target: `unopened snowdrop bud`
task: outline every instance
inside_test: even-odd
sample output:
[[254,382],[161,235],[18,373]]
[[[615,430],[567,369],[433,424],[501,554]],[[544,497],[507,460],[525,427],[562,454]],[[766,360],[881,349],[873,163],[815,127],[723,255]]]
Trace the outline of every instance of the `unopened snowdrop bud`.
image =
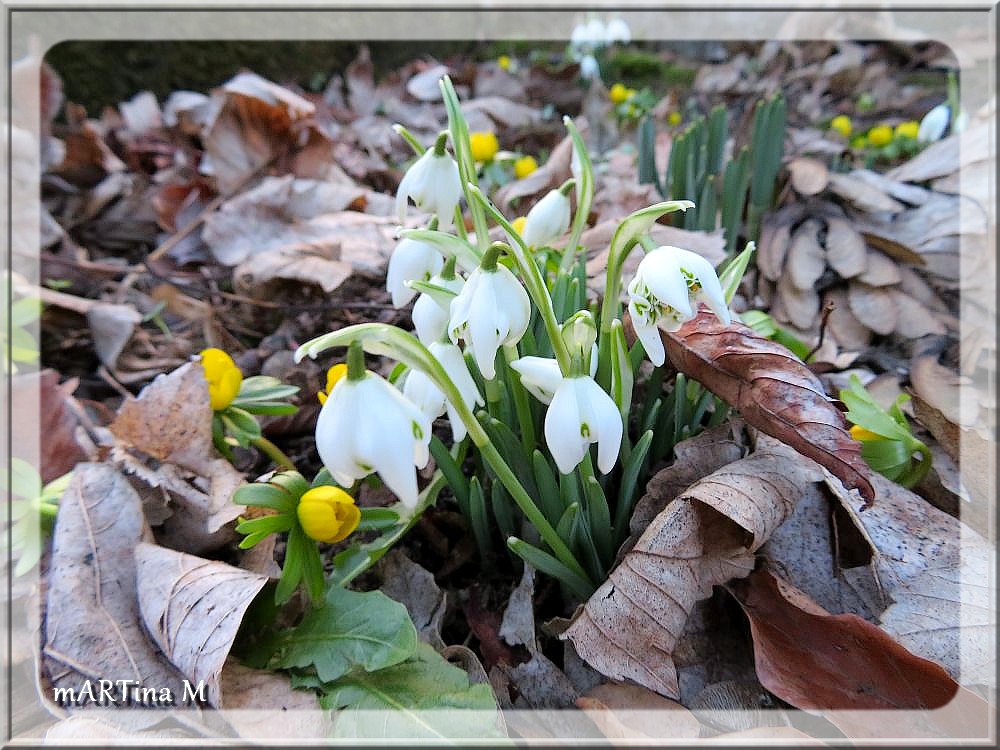
[[389,260],[386,283],[387,289],[391,295],[393,307],[401,308],[410,302],[417,293],[405,283],[411,281],[426,281],[442,270],[444,260],[440,253],[430,244],[405,237],[399,242]]
[[573,361],[580,364],[579,373],[588,371],[590,367],[591,352],[597,338],[597,328],[592,315],[589,311],[584,310],[576,313],[567,320],[562,327],[562,337]]
[[[443,393],[426,374],[418,370],[413,370],[407,376],[402,393],[415,404],[431,421],[447,411],[453,439],[456,443],[464,439],[467,433],[466,426],[452,404],[448,401]],[[428,350],[436,358],[458,389],[467,408],[471,411],[485,403],[469,371],[462,351],[456,345],[446,342],[435,342],[428,345]]]
[[947,129],[951,114],[948,104],[942,103],[931,109],[922,119],[919,126],[917,137],[918,142],[923,143],[930,143],[941,139]]
[[365,370],[360,344],[352,344],[348,354],[348,373],[331,390],[320,412],[316,429],[316,444],[321,460],[339,485],[348,486],[376,471],[385,484],[406,506],[415,507],[418,497],[416,468],[423,468],[428,462],[431,424],[426,415],[394,387],[381,377]]
[[470,345],[477,364],[485,379],[492,380],[495,376],[495,357],[500,346],[517,343],[526,332],[531,314],[530,299],[526,291],[513,273],[505,267],[497,264],[498,256],[506,246],[495,242],[484,255],[481,266],[471,274],[459,294],[451,302],[450,311],[449,334],[453,343],[457,343],[460,338]]
[[550,191],[528,212],[521,236],[529,247],[544,247],[565,233],[569,228],[571,208],[569,194],[576,182],[572,179],[566,181],[559,189]]
[[628,307],[636,333],[653,364],[659,366],[665,361],[665,352],[657,328],[672,332],[696,315],[696,307],[691,302],[705,302],[724,324],[730,324],[731,318],[718,277],[712,264],[697,253],[671,246],[662,246],[648,253],[640,263],[633,280],[628,287],[629,303]]
[[[411,316],[419,340],[426,345],[439,341],[447,332],[449,317],[450,303],[429,294],[421,294],[414,305]],[[445,265],[440,274],[430,278],[429,283],[458,295],[464,284],[464,280],[455,273],[455,259],[451,258]]]
[[436,214],[444,230],[451,226],[453,216],[462,194],[461,183],[457,162],[444,150],[448,132],[442,132],[433,148],[427,150],[407,171],[399,185],[396,198],[396,209],[401,223],[405,218],[408,199],[412,198],[418,207]]

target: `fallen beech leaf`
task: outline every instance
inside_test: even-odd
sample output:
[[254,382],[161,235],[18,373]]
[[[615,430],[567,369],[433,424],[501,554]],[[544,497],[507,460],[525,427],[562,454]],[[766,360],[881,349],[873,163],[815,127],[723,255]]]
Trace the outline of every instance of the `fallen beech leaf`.
[[782,322],[789,322],[801,330],[810,330],[819,322],[820,308],[820,296],[813,288],[799,289],[795,285],[790,274],[785,273],[779,278],[776,289],[777,300],[781,303],[775,307],[774,316]]
[[832,192],[846,199],[864,211],[871,213],[883,212],[890,213],[899,213],[905,209],[904,205],[890,197],[881,189],[858,177],[853,172],[848,174],[835,173],[829,174],[829,185]]
[[746,731],[753,728],[766,727],[787,726],[789,722],[784,710],[777,706],[769,693],[755,678],[749,681],[731,680],[717,682],[707,686],[690,704],[690,708],[699,721],[720,732]]
[[851,310],[845,289],[835,287],[828,290],[825,294],[823,300],[824,307],[830,305],[832,309],[827,320],[827,330],[841,347],[848,350],[862,350],[871,342],[872,332],[862,321],[857,318]]
[[860,454],[860,444],[849,436],[846,419],[829,400],[818,377],[784,347],[761,336],[737,321],[726,327],[709,310],[702,308],[696,316],[675,332],[659,331],[668,359],[677,370],[695,379],[739,411],[747,423],[780,440],[828,469],[849,489],[857,489],[868,506],[876,496],[868,477],[872,474]]
[[926,714],[925,730],[937,729],[937,735],[981,736],[987,727],[988,705],[959,686],[939,665],[910,653],[880,628],[852,614],[828,615],[814,604],[809,606],[807,597],[768,572],[755,572],[745,581],[738,581],[729,586],[750,619],[758,676],[767,689],[794,706],[807,710],[832,711],[825,717],[851,736],[900,737],[900,726],[872,712],[882,710],[928,711],[946,706],[959,694],[965,709],[961,716]]
[[610,682],[596,686],[578,699],[576,703],[609,739],[643,738],[666,739],[694,739],[700,737],[701,725],[697,718],[686,708],[679,703],[665,698],[641,686]]
[[212,444],[211,429],[212,413],[209,404],[208,389],[200,362],[190,362],[166,375],[160,375],[134,399],[126,400],[109,429],[117,440],[111,456],[125,470],[138,476],[152,487],[162,487],[178,509],[164,524],[161,541],[171,547],[196,554],[224,543],[233,537],[233,533],[226,525],[239,516],[243,509],[231,502],[232,493],[244,482],[243,476],[227,461],[219,456]]
[[823,475],[812,462],[799,458],[789,447],[774,442],[773,449],[759,452],[726,466],[691,486],[655,518],[620,564],[591,597],[578,617],[560,638],[571,640],[580,656],[599,671],[616,680],[628,679],[671,698],[679,697],[678,677],[672,654],[694,604],[710,595],[713,586],[748,574],[753,566],[753,554],[791,512],[805,485],[819,481]]
[[135,549],[139,607],[147,630],[166,656],[188,679],[192,685],[206,684],[208,703],[217,708],[221,706],[220,675],[247,608],[267,582],[267,578],[220,562],[206,560],[152,544],[142,542]]
[[899,317],[894,331],[903,337],[912,339],[922,337],[926,335],[944,335],[946,331],[945,325],[923,304],[901,291],[892,288],[891,292]]
[[494,201],[499,208],[506,213],[512,211],[512,203],[516,200],[538,195],[550,189],[556,188],[571,176],[572,140],[567,135],[554,149],[545,163],[525,178],[513,181],[500,188],[494,197]]
[[444,76],[450,74],[450,69],[444,65],[438,64],[431,66],[411,77],[406,84],[406,92],[418,100],[428,102],[439,102],[442,98],[439,81]]
[[445,647],[441,634],[442,621],[447,609],[447,596],[436,584],[433,574],[409,558],[402,551],[393,549],[380,561],[379,570],[383,580],[381,591],[387,596],[405,606],[420,638],[439,651]]
[[485,114],[488,118],[499,126],[505,128],[524,128],[540,120],[541,114],[538,109],[516,102],[500,96],[489,96],[470,100],[461,104],[462,113],[470,118],[479,113]]
[[848,289],[847,296],[850,309],[856,318],[878,334],[887,335],[896,328],[898,319],[898,312],[893,295],[886,289],[875,287],[852,281]]
[[785,265],[785,271],[795,288],[805,291],[811,290],[826,268],[826,259],[824,250],[818,238],[821,227],[819,220],[809,219],[798,227],[792,236]]
[[238,290],[255,299],[271,299],[274,295],[268,291],[272,282],[281,280],[316,285],[329,295],[352,276],[354,268],[351,264],[338,259],[340,246],[314,248],[309,243],[287,245],[279,249],[256,254],[239,264],[233,271],[234,283]]
[[870,286],[879,287],[897,284],[902,280],[898,265],[886,255],[876,250],[869,249],[867,256],[867,266],[864,272],[857,276],[857,281],[861,282]]
[[829,171],[826,165],[817,159],[806,157],[798,157],[789,162],[787,166],[793,188],[799,193],[806,196],[818,194],[826,188],[829,180]]
[[303,740],[324,740],[330,737],[333,724],[331,713],[321,709],[314,691],[293,689],[288,676],[283,673],[247,668],[229,658],[222,670],[220,680],[222,700],[220,714],[232,726],[239,736],[249,740],[267,739],[276,741]]
[[131,304],[114,304],[98,302],[87,313],[87,319],[92,333],[94,348],[100,361],[111,370],[115,369],[118,358],[125,346],[131,338],[136,325],[142,321],[142,315]]
[[832,217],[827,220],[827,233],[825,243],[827,260],[832,268],[843,278],[852,278],[866,271],[868,260],[868,254],[864,237],[846,220],[838,217]]
[[[148,638],[142,624],[137,597],[137,573],[132,551],[150,533],[143,516],[141,499],[126,478],[107,464],[78,463],[70,483],[59,504],[48,579],[47,603],[43,633],[42,667],[47,670],[54,688],[70,688],[78,693],[87,679],[136,680],[142,687],[171,690],[176,697],[182,695],[182,676]],[[92,716],[106,714],[113,722],[122,721],[129,730],[144,728],[160,721],[164,715],[155,711],[123,711],[86,702],[78,708]]]
[[[12,414],[13,424],[31,424],[37,417],[39,434],[42,438],[37,447],[40,451],[37,462],[43,484],[50,482],[71,470],[78,462],[86,460],[87,456],[77,443],[74,434],[79,421],[67,404],[78,382],[75,378],[60,385],[58,371],[47,369],[37,374],[19,375],[11,379],[12,393]],[[34,462],[34,457],[23,453],[28,447],[15,444],[9,446],[12,454]],[[22,407],[40,406],[39,417],[29,413],[22,414]],[[37,386],[39,403],[34,404],[28,396]]]
[[978,413],[978,405],[971,387],[974,381],[942,365],[939,361],[936,347],[931,346],[915,354],[910,365],[910,378],[914,391],[930,405],[937,409],[951,422],[960,426],[969,426],[975,423]]
[[793,226],[803,218],[803,207],[798,204],[793,204],[767,216],[762,227],[760,242],[758,246],[757,263],[764,277],[772,281],[777,281],[781,276],[783,271]]

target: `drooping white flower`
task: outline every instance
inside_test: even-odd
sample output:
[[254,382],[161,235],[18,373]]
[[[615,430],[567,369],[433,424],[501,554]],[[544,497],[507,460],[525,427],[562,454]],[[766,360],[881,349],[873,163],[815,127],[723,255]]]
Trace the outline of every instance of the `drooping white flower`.
[[454,159],[444,151],[443,144],[439,154],[437,147],[428,149],[407,171],[399,185],[396,197],[396,209],[400,221],[404,221],[409,198],[413,199],[417,206],[424,210],[433,212],[438,218],[442,229],[448,229],[451,225],[455,210],[461,197],[462,192],[458,166]]
[[599,65],[595,57],[591,54],[585,54],[580,61],[580,76],[585,80],[591,80],[600,77],[600,72]]
[[650,252],[643,258],[627,291],[630,299],[628,307],[636,333],[653,364],[661,365],[665,358],[665,352],[656,327],[672,332],[696,315],[696,306],[691,302],[705,302],[724,324],[730,324],[731,317],[719,279],[711,263],[697,253],[671,246],[662,246]]
[[568,474],[581,462],[592,443],[598,443],[597,467],[603,473],[608,473],[614,466],[620,447],[623,431],[623,422],[618,408],[611,397],[590,376],[563,377],[548,408],[544,425],[546,443],[561,473]]
[[[426,345],[439,341],[447,332],[449,317],[450,305],[446,306],[429,294],[421,294],[415,303],[411,312],[411,318],[419,340]],[[457,275],[450,279],[443,279],[439,274],[430,279],[429,283],[442,287],[457,294],[461,291],[465,281]]]
[[[453,440],[457,443],[464,439],[468,430],[451,403],[444,394],[424,372],[414,369],[407,375],[402,392],[409,399],[432,421],[446,411],[451,425]],[[469,371],[462,351],[454,344],[442,342],[435,342],[428,345],[429,351],[440,363],[459,391],[465,405],[470,411],[485,403]]]
[[429,456],[429,443],[431,436],[431,422],[423,412],[388,382],[374,373],[368,372],[361,379],[342,378],[329,393],[319,415],[316,431],[317,448],[324,465],[339,484],[349,486],[355,481],[376,472],[384,483],[406,506],[415,507],[418,497],[416,469],[426,466]]
[[527,215],[521,236],[529,247],[541,247],[545,246],[565,233],[569,228],[571,207],[569,198],[559,188],[550,191],[534,205]]
[[[524,356],[510,364],[519,374],[522,385],[537,399],[543,403],[550,404],[563,379],[557,360],[548,358],[533,356]],[[591,377],[595,376],[598,367],[597,346],[593,346],[590,362],[590,373]]]
[[528,294],[512,272],[502,265],[497,265],[492,269],[477,268],[469,277],[458,296],[452,300],[450,310],[449,334],[454,344],[461,338],[471,345],[476,362],[483,376],[490,381],[495,377],[495,358],[500,345],[516,344],[526,331],[531,315],[530,300]]
[[950,107],[945,102],[936,106],[926,113],[922,119],[919,126],[917,137],[918,142],[923,143],[928,143],[940,140],[943,136],[948,126],[951,115]]
[[405,283],[409,281],[427,281],[442,269],[444,262],[442,255],[430,244],[404,237],[397,245],[388,263],[386,286],[391,295],[394,307],[401,308],[410,302],[417,293]]
[[605,42],[610,45],[616,42],[627,44],[631,41],[631,32],[627,23],[622,18],[614,18],[605,26]]

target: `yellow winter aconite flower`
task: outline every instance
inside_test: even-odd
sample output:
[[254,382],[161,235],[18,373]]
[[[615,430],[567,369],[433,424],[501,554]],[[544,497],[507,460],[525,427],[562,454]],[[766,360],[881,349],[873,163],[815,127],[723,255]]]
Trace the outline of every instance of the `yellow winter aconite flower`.
[[230,405],[239,393],[243,378],[242,374],[231,357],[225,352],[217,348],[207,348],[201,352],[203,370],[208,384],[211,408],[215,411],[221,411]]
[[321,404],[325,404],[329,393],[331,392],[333,388],[347,373],[347,365],[342,363],[334,365],[328,369],[327,376],[326,387],[324,391],[320,391],[317,396]]
[[534,172],[538,167],[537,160],[532,156],[528,155],[519,158],[515,161],[513,166],[515,175],[518,179],[523,179]]
[[867,135],[868,143],[876,147],[880,147],[886,145],[892,141],[893,137],[893,129],[887,125],[878,125],[870,130]]
[[850,428],[851,437],[856,441],[863,442],[874,440],[880,440],[884,437],[859,425],[855,425]]
[[618,104],[625,102],[635,93],[634,90],[628,88],[622,83],[618,82],[613,85],[609,91],[609,98],[613,103]]
[[342,489],[331,486],[321,486],[309,490],[301,496],[297,509],[297,516],[300,524],[306,535],[315,540],[326,543],[334,543],[343,540],[357,528],[361,515],[360,510],[356,505],[354,499]]
[[916,139],[920,128],[920,123],[913,121],[907,121],[897,125],[894,132],[896,136],[911,140]]
[[506,71],[510,69],[511,65],[511,58],[507,55],[502,55],[497,59],[497,63],[500,68]]
[[527,216],[520,216],[515,218],[511,223],[514,228],[518,233],[523,235],[524,228],[527,221]]
[[850,136],[853,130],[853,125],[851,119],[846,115],[838,115],[832,119],[830,126],[831,128],[841,134],[845,138]]
[[668,124],[672,127],[679,125],[682,121],[682,116],[680,112],[673,111],[669,114],[667,118]]
[[499,150],[499,145],[497,137],[494,133],[486,131],[470,133],[471,152],[474,160],[478,162],[491,162]]

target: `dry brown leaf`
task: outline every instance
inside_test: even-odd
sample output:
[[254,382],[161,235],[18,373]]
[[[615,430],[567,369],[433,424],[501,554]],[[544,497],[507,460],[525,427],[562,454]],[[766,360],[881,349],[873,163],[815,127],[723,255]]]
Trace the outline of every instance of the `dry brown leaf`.
[[191,362],[168,374],[160,375],[135,398],[124,402],[109,429],[117,440],[111,456],[127,471],[135,474],[148,484],[166,491],[177,510],[164,524],[161,540],[169,546],[196,554],[228,541],[233,535],[226,525],[240,515],[242,508],[231,502],[232,494],[245,480],[228,461],[219,456],[212,444],[211,427],[212,414],[209,404],[208,389],[200,362]]
[[867,244],[881,251],[890,257],[900,262],[918,266],[926,266],[926,261],[923,256],[901,243],[880,233],[881,229],[871,231],[863,231],[862,235]]
[[220,562],[207,560],[141,541],[135,548],[139,606],[146,628],[165,655],[188,679],[192,685],[206,684],[208,703],[217,708],[222,706],[220,680],[223,667],[247,608],[267,582],[267,578]]
[[978,415],[978,406],[971,388],[973,381],[940,364],[935,346],[930,346],[915,354],[910,363],[910,380],[915,391],[924,401],[939,411],[952,423],[962,426],[969,426],[974,424]]
[[[938,664],[914,655],[873,624],[852,614],[828,615],[801,593],[768,572],[756,572],[744,581],[736,581],[730,587],[750,619],[758,675],[767,689],[798,708],[815,711],[833,711],[825,716],[850,736],[900,737],[898,724],[886,721],[877,711],[925,712],[925,724],[920,729],[935,736],[984,736],[990,707],[972,693],[961,688]],[[963,707],[960,713],[953,703],[946,712],[928,713],[948,705],[957,695]]]
[[439,84],[440,79],[451,72],[447,65],[435,64],[428,67],[409,78],[406,84],[406,92],[411,96],[420,101],[431,102],[441,101],[442,96]]
[[827,221],[827,231],[825,243],[827,260],[832,268],[843,278],[852,278],[866,271],[868,259],[868,255],[864,239],[847,220],[837,217],[830,217]]
[[[506,215],[511,215],[513,201],[539,195],[551,189],[555,189],[571,176],[572,140],[567,135],[554,149],[545,163],[525,178],[508,183],[499,189],[494,197],[494,202]],[[524,211],[524,207],[519,204],[517,211]]]
[[829,175],[829,183],[831,191],[845,199],[864,211],[871,213],[881,212],[896,213],[903,211],[905,206],[888,195],[882,190],[852,172],[847,174],[833,173]]
[[380,561],[379,571],[382,577],[382,586],[380,590],[386,595],[405,606],[417,630],[418,636],[439,651],[445,647],[441,634],[442,621],[447,609],[447,595],[437,586],[432,573],[413,561],[402,551],[394,549]]
[[826,268],[826,255],[818,237],[821,227],[820,221],[811,219],[804,222],[797,228],[792,236],[785,264],[785,272],[794,286],[797,290],[807,291],[811,290]]
[[861,456],[859,443],[849,437],[846,419],[830,401],[816,375],[781,345],[764,338],[740,323],[722,324],[714,314],[703,307],[696,317],[674,332],[660,331],[668,359],[673,367],[699,382],[736,408],[747,423],[778,439],[827,468],[849,488],[857,489],[868,505],[875,500],[875,495],[868,477],[871,473]]
[[87,319],[93,338],[93,345],[99,359],[108,368],[114,370],[119,356],[132,336],[135,328],[142,320],[142,315],[130,304],[116,304],[97,302],[87,313]]
[[854,315],[850,308],[846,291],[841,288],[831,288],[825,293],[823,300],[824,307],[831,307],[832,309],[827,320],[827,329],[841,347],[850,350],[862,350],[870,343],[872,336],[872,331]]
[[823,191],[828,183],[829,171],[826,165],[818,159],[807,157],[799,157],[790,161],[787,166],[793,188],[799,193],[806,196],[815,195]]
[[480,115],[484,115],[497,126],[504,128],[524,128],[540,120],[540,110],[500,96],[487,96],[464,102],[461,106],[462,113],[471,118]]
[[[137,597],[137,576],[133,553],[136,546],[151,534],[143,516],[141,499],[125,477],[109,464],[78,463],[70,484],[60,501],[50,562],[43,642],[43,664],[54,687],[80,690],[87,679],[136,680],[142,687],[171,690],[175,696],[183,695],[182,676],[147,637],[142,624]],[[157,711],[122,711],[114,706],[106,707],[85,703],[80,708],[97,716],[106,711],[111,719],[133,730],[150,726],[163,718]]]
[[779,707],[771,696],[755,677],[748,680],[728,680],[712,683],[690,702],[690,708],[698,719],[713,730],[727,733],[735,731],[747,731],[753,728],[788,726],[788,718],[784,710]]
[[898,264],[887,256],[877,250],[869,249],[867,255],[867,266],[864,272],[856,277],[859,282],[875,287],[887,286],[897,284],[901,279]]
[[327,740],[332,734],[332,713],[322,710],[313,691],[292,689],[289,677],[281,673],[247,668],[229,658],[221,672],[221,693],[222,701],[220,715],[229,722],[238,735],[248,740],[296,741],[311,740]]
[[757,452],[700,480],[669,505],[651,524],[605,583],[598,588],[569,629],[561,637],[571,639],[581,657],[601,672],[616,680],[628,679],[668,697],[680,697],[673,651],[695,602],[710,595],[712,586],[749,574],[753,566],[753,554],[791,512],[805,485],[818,481],[822,474],[811,462],[797,457],[791,449],[776,444],[773,451]]
[[820,295],[812,288],[803,290],[796,287],[789,274],[783,274],[779,279],[775,290],[777,299],[772,311],[775,318],[782,322],[790,322],[797,328],[803,330],[813,329],[819,321],[820,309]]
[[758,248],[757,265],[763,275],[770,281],[777,281],[781,278],[790,242],[791,232],[791,222],[780,222],[775,219],[765,222],[761,235],[761,240]]
[[944,325],[925,304],[918,301],[901,291],[894,288],[891,292],[898,314],[898,318],[895,332],[908,339],[919,338],[926,335],[943,335],[947,332]]
[[[69,404],[79,380],[73,379],[60,385],[58,371],[47,369],[39,373],[23,374],[11,379],[11,405],[12,411],[9,415],[14,425],[37,423],[39,436],[43,436],[38,445],[30,447],[39,449],[37,465],[44,485],[70,471],[77,463],[88,458],[74,437],[78,420]],[[30,446],[15,443],[8,447],[12,454],[35,464],[36,458],[25,453]],[[38,402],[31,397],[37,387]],[[32,407],[39,409],[33,412]]]
[[340,247],[314,247],[308,244],[297,245],[291,244],[278,249],[256,254],[239,264],[233,271],[234,284],[238,291],[254,299],[270,299],[271,282],[288,281],[317,285],[326,293],[331,293],[353,276],[353,268],[351,264],[338,259]]
[[609,739],[694,739],[700,736],[701,725],[697,718],[686,708],[679,703],[665,698],[643,687],[622,683],[609,682],[596,686],[575,702]]
[[865,325],[878,334],[887,335],[896,328],[898,321],[898,313],[893,295],[890,290],[870,286],[856,282],[851,282],[848,288],[847,296],[850,309],[854,316]]

